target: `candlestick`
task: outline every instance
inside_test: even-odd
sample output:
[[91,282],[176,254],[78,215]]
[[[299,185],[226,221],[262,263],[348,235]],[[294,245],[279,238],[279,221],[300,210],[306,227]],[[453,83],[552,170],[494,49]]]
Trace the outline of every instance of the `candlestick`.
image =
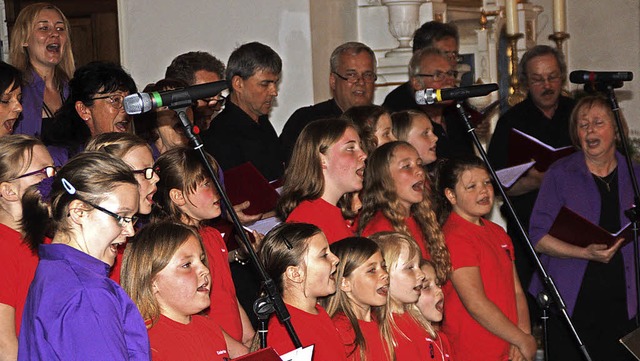
[[518,77],[518,62],[519,62],[517,50],[517,43],[519,39],[525,36],[521,33],[517,33],[512,35],[507,34],[506,37],[509,42],[510,46],[510,54],[509,54],[511,66],[510,69],[510,86],[508,99],[508,103],[510,106],[514,106],[525,99],[526,95],[521,88]]
[[517,0],[506,0],[505,12],[506,22],[506,31],[507,35],[513,35],[517,33],[519,29],[518,22],[517,4]]
[[554,14],[553,21],[554,19],[554,32],[557,33],[566,32],[566,15],[565,0],[554,0],[553,4]]

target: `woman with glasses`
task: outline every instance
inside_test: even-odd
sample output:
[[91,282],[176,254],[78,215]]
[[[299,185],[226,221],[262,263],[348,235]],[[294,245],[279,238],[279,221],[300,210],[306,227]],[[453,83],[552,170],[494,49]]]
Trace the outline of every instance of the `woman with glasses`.
[[[138,183],[129,166],[120,160],[101,152],[84,152],[71,159],[58,173],[50,184],[50,189],[44,184],[40,190],[44,201],[49,200],[52,221],[55,232],[51,243],[39,246],[40,260],[27,297],[19,340],[18,360],[48,359],[135,360],[150,360],[150,350],[145,324],[134,303],[119,285],[108,278],[109,270],[115,260],[118,246],[134,233],[133,227],[137,219],[135,215],[138,210]],[[44,219],[39,226],[47,223]]]
[[69,96],[69,79],[75,68],[69,31],[70,24],[60,9],[49,3],[36,3],[27,6],[21,10],[12,29],[10,49],[10,63],[23,72],[25,79],[23,87],[23,102],[24,110],[22,118],[15,128],[15,133],[32,135],[46,141],[49,136],[49,132],[55,129],[53,123],[54,113],[60,109],[63,103]]
[[[160,179],[154,170],[153,165],[154,161],[150,147],[144,140],[132,134],[111,132],[102,134],[95,137],[90,140],[85,150],[88,151],[102,151],[124,161],[132,170],[139,186],[139,191],[138,214],[144,216],[150,214],[153,206],[153,196],[157,190],[156,184]],[[118,252],[110,277],[115,281],[120,283],[120,268],[124,250],[124,246],[118,249]]]
[[123,110],[123,100],[126,95],[137,92],[135,82],[123,68],[116,64],[105,62],[92,62],[77,69],[73,78],[69,83],[71,94],[57,114],[55,120],[55,130],[50,137],[44,140],[53,154],[56,165],[63,165],[69,157],[83,149],[90,137],[109,132],[132,133],[131,117]]
[[22,223],[23,211],[21,200],[27,188],[47,177],[52,176],[54,172],[53,161],[42,142],[35,138],[25,135],[8,135],[0,139],[0,286],[0,354],[12,360],[16,360],[18,347],[17,335],[19,334],[23,308],[27,295],[28,288],[38,263],[37,249],[39,244],[24,240]]

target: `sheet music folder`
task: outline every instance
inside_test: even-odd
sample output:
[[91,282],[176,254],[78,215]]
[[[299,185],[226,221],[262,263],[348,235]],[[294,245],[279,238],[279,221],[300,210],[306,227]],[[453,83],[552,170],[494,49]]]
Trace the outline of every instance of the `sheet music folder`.
[[557,216],[548,234],[565,242],[581,247],[585,247],[591,244],[606,244],[610,248],[620,236],[625,238],[625,244],[633,240],[633,231],[631,223],[626,224],[621,230],[613,234],[609,232],[566,207],[563,206]]
[[279,198],[279,194],[273,186],[269,182],[255,167],[252,163],[247,162],[224,172],[225,182],[225,188],[230,201],[235,205],[243,202],[249,200],[250,204],[249,208],[245,209],[243,213],[252,215],[269,212],[274,209]]

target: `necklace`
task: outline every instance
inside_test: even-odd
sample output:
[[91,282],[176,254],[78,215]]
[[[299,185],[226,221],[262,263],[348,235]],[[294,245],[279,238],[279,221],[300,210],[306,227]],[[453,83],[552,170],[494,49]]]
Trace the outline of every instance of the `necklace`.
[[613,172],[606,176],[602,177],[595,174],[592,174],[605,185],[607,192],[611,192],[610,186],[612,182],[615,178],[615,176],[617,172],[617,167],[616,167]]

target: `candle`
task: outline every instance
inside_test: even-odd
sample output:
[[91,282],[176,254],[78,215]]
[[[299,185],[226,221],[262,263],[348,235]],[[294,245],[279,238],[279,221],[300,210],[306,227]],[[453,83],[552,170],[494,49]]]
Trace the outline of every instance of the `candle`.
[[554,0],[554,32],[566,32],[566,27],[565,14],[566,16],[565,0]]
[[519,29],[518,22],[517,4],[517,0],[506,0],[506,21],[507,35],[513,35],[517,33]]

